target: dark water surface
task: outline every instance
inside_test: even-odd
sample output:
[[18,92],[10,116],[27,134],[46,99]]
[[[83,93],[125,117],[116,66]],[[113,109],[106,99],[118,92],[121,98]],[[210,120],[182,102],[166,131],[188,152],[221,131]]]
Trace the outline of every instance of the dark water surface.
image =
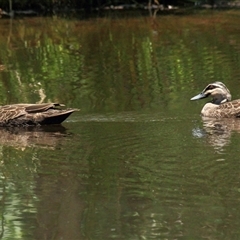
[[62,126],[27,129],[0,129],[0,184],[1,198],[0,205],[1,239],[64,239],[68,240],[95,239],[240,239],[240,121],[228,120],[201,119],[199,114],[205,101],[191,102],[190,98],[197,94],[211,81],[222,81],[228,86],[234,98],[240,98],[240,12],[236,11],[208,12],[185,16],[172,16],[113,18],[99,18],[84,20],[55,18],[0,19],[0,104],[27,102],[57,101],[82,110],[70,117]]

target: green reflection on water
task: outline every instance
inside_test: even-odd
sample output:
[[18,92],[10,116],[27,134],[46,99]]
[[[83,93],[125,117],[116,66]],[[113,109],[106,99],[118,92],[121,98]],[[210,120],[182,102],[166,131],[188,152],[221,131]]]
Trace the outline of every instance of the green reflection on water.
[[18,20],[2,20],[2,33],[0,38],[1,50],[1,62],[3,69],[0,76],[2,89],[1,102],[6,103],[20,102],[59,101],[69,104],[74,107],[79,107],[86,112],[107,112],[133,110],[151,108],[157,108],[161,105],[183,103],[178,97],[178,90],[191,91],[194,85],[193,80],[206,83],[213,80],[223,81],[227,84],[231,83],[230,79],[236,78],[239,74],[236,69],[239,63],[237,56],[239,52],[239,39],[237,33],[230,29],[231,23],[235,27],[236,12],[227,12],[210,15],[178,17],[164,16],[157,18],[140,18],[113,20],[104,18],[84,21],[43,18],[38,18]]

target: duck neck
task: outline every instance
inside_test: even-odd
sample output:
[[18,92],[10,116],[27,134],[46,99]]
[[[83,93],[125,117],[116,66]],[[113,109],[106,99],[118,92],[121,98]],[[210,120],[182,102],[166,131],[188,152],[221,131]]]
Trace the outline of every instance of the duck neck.
[[221,95],[217,95],[219,96],[214,96],[214,97],[211,102],[214,104],[215,104],[219,105],[229,101],[231,101],[225,97]]

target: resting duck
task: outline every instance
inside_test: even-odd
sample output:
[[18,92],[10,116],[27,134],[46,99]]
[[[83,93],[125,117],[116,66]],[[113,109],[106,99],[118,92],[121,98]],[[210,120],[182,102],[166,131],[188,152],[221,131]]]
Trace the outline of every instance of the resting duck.
[[231,96],[230,92],[226,86],[221,82],[215,82],[206,86],[204,90],[199,94],[190,99],[191,100],[196,100],[204,98],[210,96],[212,97],[212,101],[208,103],[205,104],[201,112],[202,116],[206,117],[223,118],[239,118],[240,116],[240,99],[231,101]]
[[56,103],[43,103],[41,104],[16,104],[10,105],[0,106],[0,126],[20,126],[39,125],[56,124],[60,124],[72,113],[78,109],[59,109],[64,105]]

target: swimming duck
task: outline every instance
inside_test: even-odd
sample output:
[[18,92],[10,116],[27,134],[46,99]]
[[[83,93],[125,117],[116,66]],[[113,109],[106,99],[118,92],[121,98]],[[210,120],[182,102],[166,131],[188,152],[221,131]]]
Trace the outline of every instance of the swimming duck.
[[61,109],[60,107],[65,106],[57,103],[42,103],[40,104],[16,104],[10,105],[0,106],[0,126],[22,126],[37,125],[60,124],[72,113],[78,109]]
[[239,118],[240,116],[240,99],[231,101],[231,96],[230,92],[226,86],[221,82],[215,82],[206,86],[204,90],[199,94],[190,99],[191,100],[196,100],[204,98],[210,96],[212,97],[212,101],[208,103],[205,104],[201,112],[202,116],[206,117],[223,118],[233,118],[231,117]]

